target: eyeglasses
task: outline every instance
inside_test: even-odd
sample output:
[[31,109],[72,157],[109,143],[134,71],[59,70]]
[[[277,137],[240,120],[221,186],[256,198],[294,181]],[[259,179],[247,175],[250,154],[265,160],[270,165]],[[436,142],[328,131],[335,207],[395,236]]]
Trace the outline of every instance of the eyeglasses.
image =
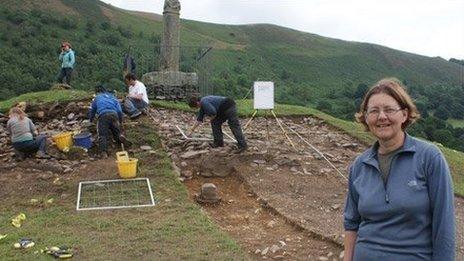
[[366,110],[366,113],[368,117],[375,117],[375,118],[379,116],[382,111],[387,117],[388,117],[392,116],[398,112],[399,111],[404,109],[398,108],[390,108],[392,107],[379,108],[373,107],[375,108],[370,108]]

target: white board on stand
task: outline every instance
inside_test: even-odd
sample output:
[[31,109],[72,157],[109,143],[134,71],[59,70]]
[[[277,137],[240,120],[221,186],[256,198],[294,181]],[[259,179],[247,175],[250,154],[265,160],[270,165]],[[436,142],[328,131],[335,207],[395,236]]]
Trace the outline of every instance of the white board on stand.
[[255,110],[260,109],[274,109],[274,83],[272,82],[266,81],[268,82],[262,81],[257,81],[255,82],[254,83],[254,108]]

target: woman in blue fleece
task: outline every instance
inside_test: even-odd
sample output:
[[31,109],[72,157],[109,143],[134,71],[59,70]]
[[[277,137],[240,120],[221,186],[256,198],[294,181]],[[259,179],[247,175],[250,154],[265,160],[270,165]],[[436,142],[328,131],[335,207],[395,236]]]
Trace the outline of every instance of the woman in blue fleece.
[[71,44],[68,42],[62,42],[61,49],[62,50],[59,56],[59,59],[61,63],[60,75],[59,73],[58,79],[59,83],[65,83],[69,85],[70,85],[71,77],[73,70],[75,62],[75,57],[74,52],[71,48]]
[[454,260],[455,252],[455,220],[453,191],[449,168],[440,150],[434,145],[409,136],[405,131],[408,126],[419,118],[419,114],[410,97],[397,79],[383,79],[374,85],[365,96],[356,118],[378,139],[375,144],[356,159],[350,168],[349,187],[344,214],[345,240],[345,260],[393,260],[397,261],[432,260],[443,261]]

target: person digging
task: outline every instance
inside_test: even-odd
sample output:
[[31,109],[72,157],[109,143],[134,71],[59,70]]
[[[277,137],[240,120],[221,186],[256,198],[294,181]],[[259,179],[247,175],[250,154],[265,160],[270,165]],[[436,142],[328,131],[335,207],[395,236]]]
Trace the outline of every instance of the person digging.
[[224,146],[222,127],[222,125],[226,120],[238,144],[238,148],[234,153],[241,153],[247,150],[248,147],[238,119],[236,105],[233,99],[221,96],[206,96],[202,98],[193,95],[189,100],[188,105],[192,108],[199,108],[196,121],[187,135],[190,137],[198,126],[203,122],[205,116],[211,117],[211,124],[214,141],[210,146],[215,148]]
[[97,128],[99,144],[99,153],[102,158],[108,158],[108,140],[111,134],[116,142],[123,144],[128,148],[131,144],[121,132],[122,122],[123,118],[121,106],[117,99],[112,93],[107,91],[102,85],[98,85],[95,89],[96,95],[95,99],[92,101],[91,108],[89,112],[89,119],[91,123],[97,114],[98,115],[97,124]]

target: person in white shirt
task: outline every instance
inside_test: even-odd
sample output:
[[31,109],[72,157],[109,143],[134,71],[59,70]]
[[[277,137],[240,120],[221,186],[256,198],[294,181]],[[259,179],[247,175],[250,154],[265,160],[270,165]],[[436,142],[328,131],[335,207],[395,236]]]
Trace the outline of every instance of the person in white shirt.
[[141,82],[137,80],[136,75],[132,73],[126,75],[124,80],[126,85],[128,86],[128,94],[124,100],[123,105],[123,111],[132,119],[139,117],[144,109],[148,107],[149,103],[145,85]]

